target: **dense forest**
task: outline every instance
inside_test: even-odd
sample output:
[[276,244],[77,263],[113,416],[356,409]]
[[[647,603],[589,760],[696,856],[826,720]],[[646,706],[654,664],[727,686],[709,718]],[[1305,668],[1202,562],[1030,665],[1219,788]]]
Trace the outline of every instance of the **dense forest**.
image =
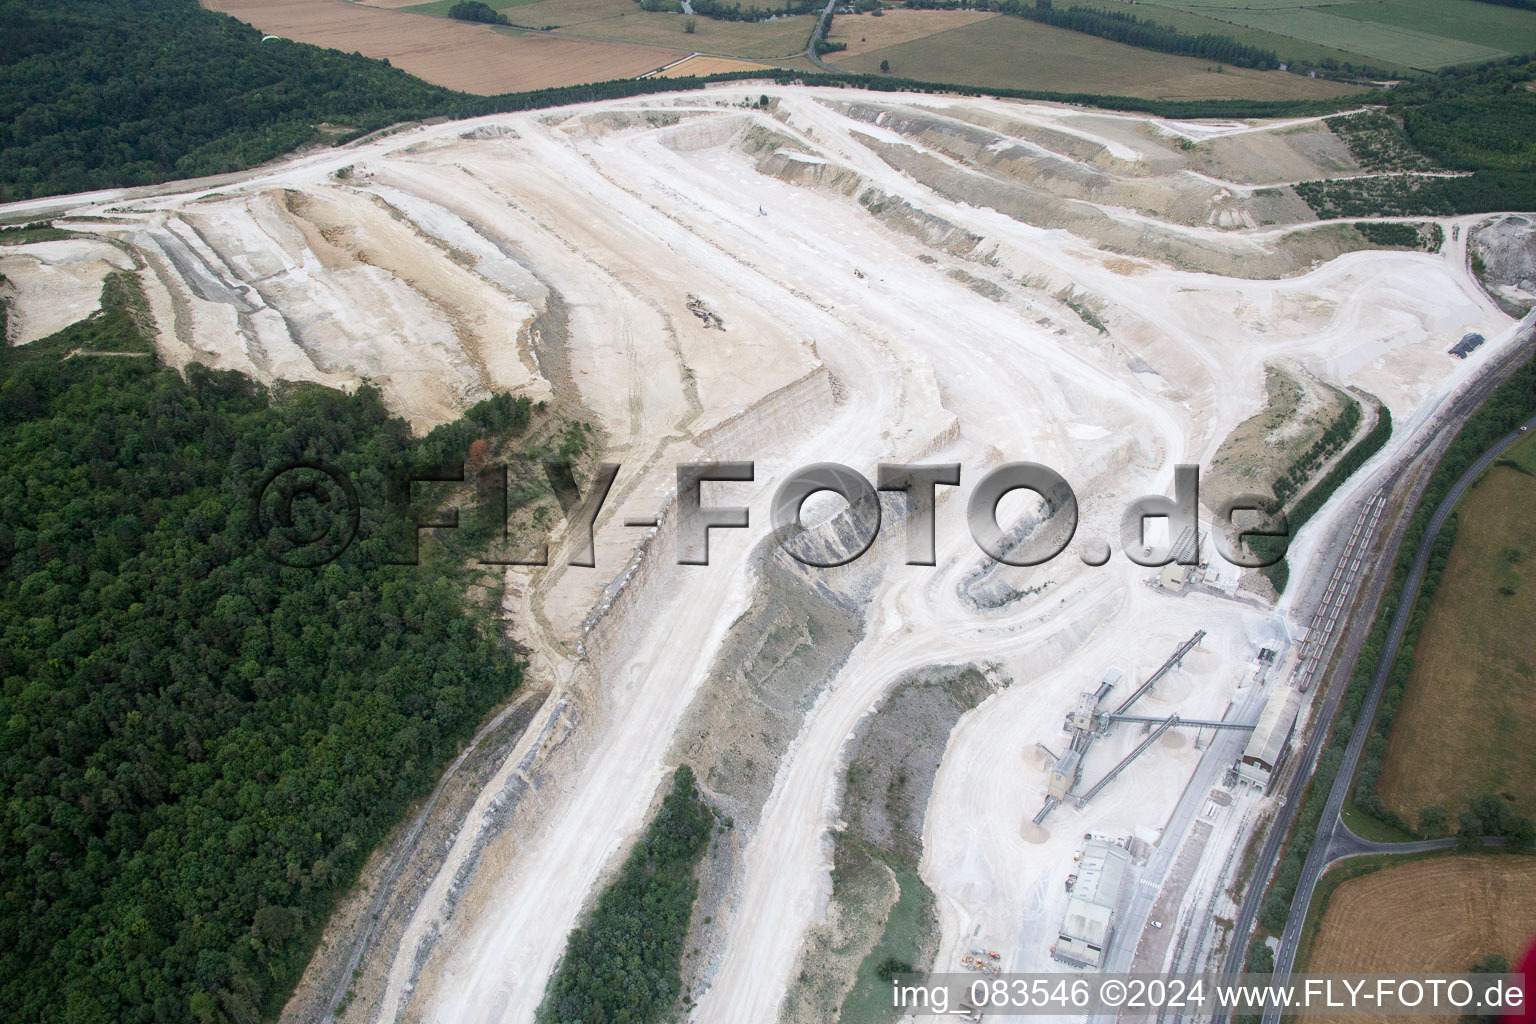
[[[1095,105],[1179,117],[1273,117],[1330,113],[1348,101],[1177,101],[1012,89],[987,90],[874,75],[818,75],[780,70],[698,78],[621,80],[489,97],[470,96],[430,85],[378,61],[285,40],[263,40],[255,29],[186,0],[84,0],[64,6],[0,0],[0,113],[0,202],[94,188],[145,184],[250,167],[310,142],[346,140],[392,123],[434,116],[464,117],[655,92],[701,88],[706,82],[751,76],[907,91],[943,90]],[[1467,172],[1463,177],[1410,177],[1303,183],[1296,190],[1325,217],[1419,216],[1536,207],[1536,96],[1523,87],[1533,78],[1530,56],[1405,80],[1383,98],[1395,133],[1390,147],[1373,153],[1364,131],[1344,131],[1363,164],[1385,170],[1441,168]],[[1194,36],[1125,14],[1075,6],[1063,10],[1028,0],[980,0],[994,9],[1143,47],[1255,67],[1272,67],[1274,57],[1223,36]],[[696,0],[694,11],[714,18],[750,18],[807,9],[803,0],[772,8]],[[957,7],[960,0],[910,0],[909,7]],[[1360,116],[1341,123],[1381,124]]]
[[1444,230],[1438,222],[1424,222],[1420,223],[1368,221],[1354,223],[1355,228],[1370,245],[1385,248],[1413,249],[1430,252],[1438,252],[1444,243]]
[[709,842],[715,823],[714,813],[701,799],[692,769],[684,763],[674,771],[671,788],[612,883],[604,889],[585,923],[570,934],[564,954],[535,1018],[537,1024],[652,1024],[673,1008],[681,994],[680,965],[698,883],[693,873]]
[[[48,1024],[249,1021],[273,1017],[307,960],[327,913],[365,858],[489,710],[518,686],[521,668],[483,610],[466,604],[462,562],[427,542],[419,567],[385,564],[408,540],[403,517],[387,517],[382,480],[392,465],[462,459],[470,438],[513,434],[528,420],[528,405],[502,397],[420,440],[366,386],[350,396],[304,384],[270,393],[244,376],[190,365],[183,376],[158,364],[139,327],[141,300],[127,275],[109,280],[102,313],[43,341],[0,349],[0,913],[0,994],[9,1021]],[[359,542],[321,569],[285,568],[267,554],[249,516],[254,486],[267,469],[295,459],[324,460],[352,474],[362,507]]]
[[1192,34],[1122,12],[1075,5],[1064,9],[1054,7],[1049,0],[906,0],[904,6],[916,9],[967,9],[994,10],[1057,27],[1160,52],[1220,61],[1238,66],[1268,69],[1278,67],[1279,62],[1275,53],[1244,44],[1232,37],[1218,34]]
[[1527,87],[1536,75],[1531,54],[1472,68],[1457,68],[1403,82],[1388,94],[1386,111],[1331,119],[1329,124],[1349,145],[1356,158],[1367,170],[1464,172],[1452,177],[1406,174],[1402,176],[1307,182],[1296,189],[1321,217],[1446,215],[1509,210],[1536,210],[1536,96]]
[[409,76],[383,62],[277,39],[264,42],[258,30],[187,0],[74,0],[65,4],[0,1],[0,201],[119,185],[135,185],[246,168],[321,137],[317,125],[330,124],[343,133],[358,133],[443,110],[457,95]]
[[[281,39],[262,41],[262,33],[231,18],[203,9],[193,0],[82,0],[66,5],[29,4],[19,0],[0,0],[0,202],[99,188],[152,184],[180,178],[245,169],[315,141],[341,142],[389,124],[435,116],[464,117],[657,92],[701,88],[707,80],[766,76],[757,72],[684,79],[628,79],[489,97],[471,96],[430,85],[382,62]],[[1103,105],[1170,116],[1295,116],[1339,110],[1339,102],[1255,101],[1167,101],[1021,90],[991,90],[998,95]],[[818,75],[776,70],[765,74],[779,82],[814,79],[868,88],[976,93],[983,90],[873,75]],[[717,0],[695,0],[694,12],[717,18],[750,18],[814,8],[814,0],[795,0],[789,6],[757,9]]]
[[[1328,472],[1286,510],[1290,535],[1283,538],[1251,537],[1249,543],[1250,550],[1266,559],[1279,557],[1262,571],[1280,594],[1288,584],[1289,567],[1283,553],[1297,532],[1358,469],[1381,449],[1390,438],[1393,428],[1390,410],[1384,405],[1378,405],[1376,422],[1370,431],[1343,455]],[[1356,404],[1350,432],[1358,425],[1359,410]],[[1287,494],[1294,490],[1294,486],[1286,489]]]

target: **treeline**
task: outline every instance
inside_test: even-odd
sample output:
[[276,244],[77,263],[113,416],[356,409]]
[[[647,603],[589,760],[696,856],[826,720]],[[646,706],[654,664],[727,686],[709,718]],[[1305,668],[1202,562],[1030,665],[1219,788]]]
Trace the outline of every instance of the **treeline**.
[[[1299,100],[1228,99],[1193,100],[1166,100],[1133,96],[1027,89],[982,87],[952,83],[935,82],[878,74],[801,72],[785,69],[725,73],[702,79],[672,79],[675,88],[701,88],[705,83],[738,80],[771,80],[781,84],[802,83],[819,86],[834,85],[860,89],[999,97],[1092,106],[1104,109],[1144,113],[1162,117],[1189,118],[1265,118],[1326,115],[1357,104],[1357,97]],[[645,79],[640,82],[667,82],[659,79]],[[610,83],[621,87],[629,83]]]
[[[1437,535],[1413,613],[1405,630],[1401,648],[1391,668],[1353,794],[1356,808],[1395,827],[1433,839],[1445,834],[1445,808],[1422,808],[1416,826],[1385,806],[1376,791],[1392,727],[1414,667],[1414,650],[1454,541],[1456,522],[1454,514]],[[1405,577],[1414,549],[1424,535],[1430,517],[1463,472],[1494,443],[1536,412],[1536,363],[1527,363],[1490,397],[1467,422],[1433,474],[1408,529],[1396,572]],[[1534,837],[1530,820],[1510,815],[1492,818],[1473,807],[1462,810],[1459,835],[1505,835],[1528,840]],[[1480,820],[1466,818],[1469,811]]]
[[[957,92],[1095,105],[1176,117],[1264,117],[1324,114],[1342,109],[1342,101],[1164,101],[1033,90],[987,89],[873,75],[813,75],[783,70],[680,79],[625,79],[482,98],[433,86],[378,61],[285,40],[262,41],[261,33],[231,18],[203,9],[193,0],[87,0],[61,5],[0,1],[0,202],[107,187],[145,185],[180,178],[245,169],[322,138],[337,144],[392,124],[438,116],[465,117],[704,87],[707,82],[755,77],[917,92]],[[697,0],[703,5],[722,17],[716,0]],[[335,134],[322,136],[320,124],[335,126]]]
[[1434,252],[1440,249],[1444,241],[1444,232],[1439,224],[1433,222],[1417,223],[1376,221],[1372,222],[1357,222],[1353,226],[1371,245],[1386,248],[1403,248]]
[[1346,406],[1325,429],[1321,436],[1280,474],[1273,487],[1276,502],[1282,506],[1296,493],[1307,480],[1314,470],[1344,446],[1353,435],[1361,419],[1360,402],[1345,395]]
[[[1287,844],[1285,854],[1258,918],[1263,927],[1278,932],[1284,927],[1300,872],[1316,835],[1317,825],[1386,645],[1387,633],[1416,553],[1437,507],[1463,472],[1498,439],[1536,412],[1536,363],[1526,363],[1469,418],[1436,467],[1410,521],[1377,616],[1353,666],[1347,688]],[[1401,685],[1390,682],[1381,699],[1395,703],[1401,702]]]
[[1239,66],[1266,69],[1279,67],[1276,53],[1244,44],[1232,37],[1218,34],[1193,34],[1137,17],[1128,13],[1075,5],[1065,9],[1056,8],[1047,0],[906,0],[904,7],[915,9],[945,9],[994,10],[1049,25],[1160,52],[1219,61]]
[[[1471,68],[1455,68],[1405,81],[1387,94],[1387,115],[1402,123],[1401,134],[1382,130],[1381,113],[1344,118],[1335,127],[1367,170],[1421,170],[1430,165],[1470,174],[1458,177],[1401,176],[1303,183],[1296,190],[1321,217],[1438,216],[1497,211],[1536,210],[1536,96],[1525,87],[1535,72],[1531,54]],[[1360,129],[1351,124],[1358,117],[1366,120]]]
[[0,0],[0,201],[226,172],[255,165],[320,137],[317,126],[329,122],[355,134],[448,110],[457,94],[413,78],[382,62],[279,39],[263,42],[260,31],[188,0],[77,0],[63,5]]
[[[1340,458],[1324,477],[1303,495],[1287,513],[1290,538],[1294,536],[1327,501],[1339,487],[1384,446],[1390,438],[1393,429],[1390,411],[1384,404],[1378,404],[1376,422],[1372,429]],[[1252,551],[1267,558],[1279,555],[1288,546],[1289,538],[1268,538],[1260,536],[1250,538],[1248,543]],[[1282,558],[1263,570],[1277,592],[1283,592],[1288,582],[1288,562]]]
[[754,4],[744,6],[739,2],[729,4],[718,0],[695,0],[691,5],[692,13],[715,20],[756,22],[789,15],[814,13],[820,10],[821,5],[812,0],[794,0],[779,7],[760,7]]
[[449,9],[448,13],[450,18],[457,20],[491,24],[510,25],[508,17],[480,0],[461,0]]
[[711,838],[716,818],[699,794],[692,769],[686,763],[675,770],[670,791],[624,863],[617,878],[602,892],[587,921],[570,934],[561,963],[535,1016],[536,1024],[651,1024],[673,1009],[681,994],[681,960],[698,884],[693,872]]
[[847,42],[833,42],[828,40],[835,16],[832,11],[827,11],[820,16],[812,37],[812,44],[815,54],[820,55],[847,50]]
[[1536,0],[1477,0],[1484,3],[1526,9],[1536,9]]
[[1367,171],[1377,172],[1430,171],[1442,170],[1417,149],[1402,126],[1400,117],[1378,108],[1355,114],[1328,118],[1326,123],[1330,130],[1345,142],[1356,161]]
[[[275,395],[240,374],[187,366],[185,376],[158,365],[139,326],[143,301],[126,275],[104,289],[104,313],[29,346],[0,348],[0,804],[0,998],[17,1024],[250,1021],[274,1018],[309,957],[327,915],[369,854],[489,710],[518,687],[521,668],[483,611],[466,606],[462,560],[423,544],[423,565],[391,567],[384,558],[409,543],[409,528],[386,514],[384,477],[395,464],[463,457],[465,439],[527,424],[528,405],[504,398],[477,408],[469,419],[417,440],[367,386],[348,396],[312,385],[289,385]],[[322,569],[286,568],[270,557],[249,513],[265,472],[295,460],[325,461],[352,475],[361,503],[359,540]],[[74,350],[142,353],[126,357],[61,357]]]
[[[1284,929],[1299,880],[1316,835],[1329,794],[1337,778],[1357,718],[1365,702],[1374,668],[1384,647],[1390,617],[1390,598],[1385,603],[1356,661],[1332,726],[1318,725],[1330,729],[1266,897],[1258,916],[1258,925],[1278,934]],[[1325,479],[1302,498],[1291,514],[1292,534],[1317,511],[1338,486],[1362,464],[1390,435],[1391,423],[1389,411],[1381,405],[1377,427],[1338,463]],[[1278,590],[1283,590],[1288,571],[1283,560],[1268,571]],[[1249,961],[1253,969],[1262,968],[1265,963]],[[1281,570],[1277,579],[1273,569]]]
[[[1473,849],[1481,845],[1480,840],[1484,837],[1504,837],[1516,846],[1527,847],[1536,839],[1536,823],[1529,818],[1515,814],[1498,794],[1484,793],[1473,799],[1467,808],[1458,813],[1456,836],[1460,849]],[[1425,811],[1441,811],[1441,808],[1426,808]],[[1421,833],[1424,827],[1424,820],[1421,815]]]

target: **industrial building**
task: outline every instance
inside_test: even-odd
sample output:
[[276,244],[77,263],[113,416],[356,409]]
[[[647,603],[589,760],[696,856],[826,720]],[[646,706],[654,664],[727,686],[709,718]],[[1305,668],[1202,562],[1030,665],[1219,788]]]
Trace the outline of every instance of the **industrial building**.
[[1158,578],[1158,585],[1165,590],[1179,591],[1189,582],[1198,578],[1198,562],[1200,539],[1197,531],[1191,528],[1186,528],[1182,532],[1170,551],[1171,562],[1163,566]]
[[[1168,673],[1181,665],[1183,660],[1205,637],[1206,631],[1200,630],[1178,647],[1168,660],[1112,711],[1104,711],[1101,704],[1124,675],[1119,669],[1109,669],[1097,691],[1082,693],[1074,706],[1066,715],[1063,728],[1071,734],[1071,744],[1067,753],[1059,756],[1041,745],[1041,749],[1053,760],[1045,801],[1032,823],[1041,826],[1054,809],[1070,797],[1080,809],[1158,740],[1170,727],[1185,726],[1201,729],[1248,729],[1252,726],[1234,722],[1182,719],[1177,715],[1148,717],[1128,713],[1134,704]],[[1146,727],[1143,739],[1133,750],[1086,791],[1075,791],[1082,775],[1084,759],[1094,740],[1108,732],[1117,722]]]
[[1270,694],[1251,737],[1237,765],[1238,778],[1259,787],[1267,793],[1275,775],[1285,760],[1298,716],[1302,694],[1292,687],[1277,683]]
[[1467,333],[1458,343],[1448,350],[1449,354],[1461,359],[1465,359],[1473,351],[1483,344],[1485,339],[1480,333]]
[[1119,845],[1095,838],[1086,843],[1052,954],[1054,958],[1080,967],[1099,968],[1104,964],[1114,932],[1119,902],[1127,883],[1131,860],[1129,853]]
[[1048,786],[1048,798],[1062,803],[1081,778],[1081,751],[1072,748],[1052,768]]

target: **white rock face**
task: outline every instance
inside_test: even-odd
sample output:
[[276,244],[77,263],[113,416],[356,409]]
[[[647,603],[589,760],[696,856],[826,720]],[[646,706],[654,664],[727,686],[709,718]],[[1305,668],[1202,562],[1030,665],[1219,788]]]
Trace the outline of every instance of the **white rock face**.
[[[597,526],[597,569],[516,570],[510,613],[538,678],[554,685],[546,714],[486,790],[397,949],[374,952],[388,964],[376,1019],[485,1024],[529,1021],[581,907],[642,825],[674,735],[729,626],[753,597],[748,556],[766,536],[773,489],[799,465],[840,461],[873,479],[877,462],[961,462],[962,487],[940,489],[937,567],[908,567],[895,505],[868,558],[882,567],[864,610],[866,636],[809,711],[743,852],[695,1021],[773,1023],[807,926],[825,910],[843,741],[896,677],[925,665],[982,661],[1013,683],[956,727],[929,803],[922,877],[939,897],[943,970],[981,941],[1017,970],[1047,970],[1071,855],[1086,831],[1158,840],[1187,783],[1214,783],[1189,736],[1173,733],[1085,809],[1059,808],[1042,831],[1025,827],[1045,796],[1036,742],[1060,749],[1063,712],[1112,665],[1126,670],[1125,693],[1198,628],[1209,638],[1138,710],[1211,719],[1252,702],[1253,658],[1261,645],[1285,644],[1286,613],[1204,592],[1169,598],[1118,552],[1119,514],[1133,497],[1170,491],[1174,465],[1207,461],[1230,430],[1262,406],[1264,366],[1283,359],[1380,397],[1400,426],[1388,449],[1313,522],[1295,548],[1293,593],[1304,593],[1316,542],[1448,395],[1509,343],[1513,324],[1468,279],[1460,241],[1443,254],[1347,252],[1330,225],[1258,222],[1263,175],[1232,183],[1209,176],[1172,138],[1224,139],[1230,163],[1245,137],[1281,146],[1260,124],[1153,125],[1146,118],[1014,102],[745,85],[433,126],[256,172],[216,192],[101,201],[76,211],[137,252],[164,354],[280,379],[379,384],[392,408],[426,429],[494,391],[557,399],[602,428],[621,473]],[[1083,517],[1073,547],[1043,567],[989,569],[964,527],[964,497],[990,466],[1017,459],[1053,466],[1075,486]],[[705,485],[705,504],[750,506],[751,529],[713,532],[710,567],[676,566],[672,515],[654,533],[621,525],[668,509],[677,461],[755,459],[754,483]],[[484,823],[514,779],[538,779],[502,834],[485,843]],[[1092,749],[1084,780],[1092,782],[1140,740],[1124,728]],[[982,569],[1026,596],[988,608],[971,597]],[[1241,799],[1218,824],[1217,863],[1249,822]],[[1444,351],[1469,330],[1490,341],[1464,363]],[[1109,540],[1116,551],[1105,567],[1085,566],[1078,545]],[[35,247],[4,258],[52,266],[63,260]]]

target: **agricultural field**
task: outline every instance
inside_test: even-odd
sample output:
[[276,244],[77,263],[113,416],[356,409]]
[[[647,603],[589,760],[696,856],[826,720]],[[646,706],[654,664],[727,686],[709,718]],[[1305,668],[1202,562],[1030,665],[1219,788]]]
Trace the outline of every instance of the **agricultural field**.
[[[1173,99],[1252,98],[1294,99],[1337,96],[1353,91],[1349,86],[1294,75],[1221,66],[1206,60],[1163,54],[1014,17],[999,15],[981,20],[969,20],[933,34],[873,50],[833,54],[825,59],[839,69],[876,74],[885,60],[892,75],[969,85],[1142,96]],[[894,16],[843,16],[834,20],[834,39],[861,38]]]
[[1536,12],[1463,0],[1343,0],[1137,0],[1089,0],[1090,5],[1104,9],[1133,11],[1134,15],[1194,33],[1217,32],[1275,51],[1283,61],[1315,63],[1326,58],[1390,70],[1432,70],[1457,64],[1489,60],[1536,48]]
[[[816,19],[809,15],[783,17],[764,22],[731,22],[660,11],[647,13],[631,0],[495,0],[489,5],[506,14],[512,23],[535,28],[552,27],[572,35],[652,46],[666,46],[750,59],[767,59],[790,56],[803,50]],[[428,3],[409,6],[404,10],[446,18],[454,0],[433,0]],[[691,19],[695,31],[687,33],[686,26]]]
[[[1313,973],[1404,973],[1466,970],[1486,955],[1500,955],[1516,963],[1536,931],[1536,856],[1461,855],[1430,858],[1384,868],[1344,882],[1331,894],[1304,969]],[[1360,1023],[1401,1018],[1353,1016],[1344,1019]]]
[[[446,18],[450,17],[449,10],[462,0],[433,0],[423,3],[418,0],[378,0],[365,5],[391,9],[405,10],[411,13]],[[516,8],[528,5],[537,0],[498,0],[494,7],[505,14]],[[509,15],[509,20],[516,20],[515,16]]]
[[1377,792],[1386,805],[1413,824],[1423,806],[1445,806],[1452,822],[1471,799],[1486,792],[1505,795],[1516,815],[1536,815],[1536,761],[1531,758],[1531,736],[1536,734],[1536,637],[1528,627],[1536,610],[1536,548],[1529,535],[1530,510],[1536,502],[1536,446],[1528,440],[1510,450],[1509,457],[1493,467],[1459,507],[1456,540],[1414,653],[1414,670],[1393,726]]
[[627,45],[537,33],[520,33],[512,29],[429,18],[407,12],[375,9],[338,0],[205,0],[204,6],[230,15],[263,31],[300,41],[389,60],[393,65],[432,83],[467,92],[488,95],[638,76],[679,59],[678,49]]
[[846,44],[847,49],[832,56],[841,63],[863,54],[909,42],[976,22],[997,18],[996,14],[980,11],[950,11],[893,9],[882,13],[882,17],[841,15],[835,18],[828,39],[833,42]]
[[752,70],[763,68],[761,64],[729,57],[723,57],[697,54],[653,73],[649,77],[671,78],[709,75]]

